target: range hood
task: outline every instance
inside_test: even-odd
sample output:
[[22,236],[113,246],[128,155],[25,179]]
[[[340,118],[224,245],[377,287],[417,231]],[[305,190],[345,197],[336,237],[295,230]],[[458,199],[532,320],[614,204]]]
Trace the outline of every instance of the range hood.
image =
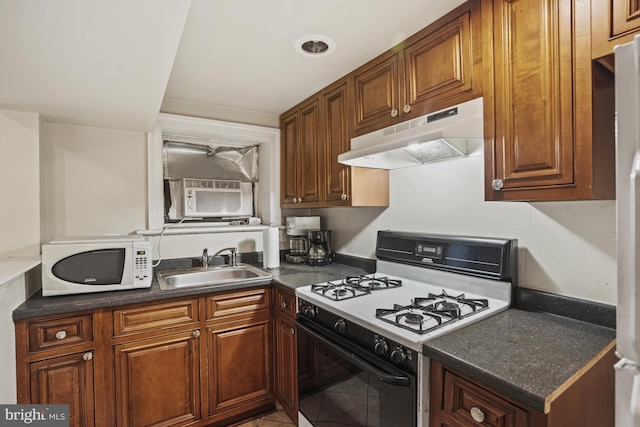
[[467,147],[469,140],[483,140],[483,115],[482,98],[478,98],[458,105],[351,139],[351,150],[338,156],[338,162],[352,166],[383,169],[395,169],[416,166],[429,162],[467,156]]

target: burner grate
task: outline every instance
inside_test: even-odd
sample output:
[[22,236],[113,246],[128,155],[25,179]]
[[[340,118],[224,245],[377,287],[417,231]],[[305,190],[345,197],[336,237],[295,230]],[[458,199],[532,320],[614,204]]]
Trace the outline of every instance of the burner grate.
[[340,301],[369,294],[374,291],[399,287],[402,285],[401,280],[393,279],[386,277],[376,277],[374,273],[373,275],[348,276],[344,279],[340,281],[328,282],[324,284],[311,285],[311,291],[335,301]]
[[452,296],[443,291],[439,295],[429,293],[427,297],[418,297],[413,299],[411,305],[405,306],[394,304],[393,309],[376,309],[376,318],[414,332],[422,334],[436,329],[447,324],[469,316],[489,308],[487,299],[467,299],[464,294]]

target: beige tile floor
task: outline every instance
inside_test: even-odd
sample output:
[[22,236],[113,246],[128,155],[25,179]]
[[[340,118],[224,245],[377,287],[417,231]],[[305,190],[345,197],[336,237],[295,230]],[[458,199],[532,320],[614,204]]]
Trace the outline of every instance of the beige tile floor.
[[239,425],[236,427],[292,427],[296,425],[293,422],[287,415],[278,403],[276,412],[265,415],[260,418],[254,419]]

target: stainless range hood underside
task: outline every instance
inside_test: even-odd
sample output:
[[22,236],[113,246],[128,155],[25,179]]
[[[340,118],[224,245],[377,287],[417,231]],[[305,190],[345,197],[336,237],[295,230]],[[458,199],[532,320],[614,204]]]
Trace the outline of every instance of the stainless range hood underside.
[[483,133],[482,98],[477,98],[463,104],[351,139],[351,150],[338,156],[338,162],[352,166],[385,169],[394,169],[415,166],[430,162],[438,161],[458,157],[467,157],[468,140],[483,140]]

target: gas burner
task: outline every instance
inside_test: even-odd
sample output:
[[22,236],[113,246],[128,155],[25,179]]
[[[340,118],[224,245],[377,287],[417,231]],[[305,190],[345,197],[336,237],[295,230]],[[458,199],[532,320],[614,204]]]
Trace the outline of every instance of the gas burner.
[[375,273],[370,275],[348,276],[344,279],[344,284],[353,285],[369,288],[372,290],[377,290],[381,289],[394,288],[402,286],[402,281],[397,279],[391,279],[385,276],[376,277]]
[[404,318],[408,324],[420,324],[423,320],[424,318],[425,317],[417,313],[409,313],[405,315],[404,314]]
[[312,285],[310,289],[314,292],[332,300],[337,301],[353,298],[365,295],[371,292],[371,290],[367,288],[345,284],[341,282],[338,283],[328,282],[325,284]]
[[425,307],[433,306],[435,311],[439,311],[455,313],[455,317],[460,318],[466,317],[489,308],[488,301],[487,299],[476,299],[466,298],[465,294],[461,294],[457,296],[448,295],[444,290],[439,294],[435,294],[429,293],[427,297],[414,298],[414,304]]
[[393,309],[376,309],[376,318],[380,319],[386,322],[405,329],[421,334],[429,332],[457,319],[444,313],[439,313],[433,306],[424,307],[413,304],[408,306],[403,306],[394,304]]

